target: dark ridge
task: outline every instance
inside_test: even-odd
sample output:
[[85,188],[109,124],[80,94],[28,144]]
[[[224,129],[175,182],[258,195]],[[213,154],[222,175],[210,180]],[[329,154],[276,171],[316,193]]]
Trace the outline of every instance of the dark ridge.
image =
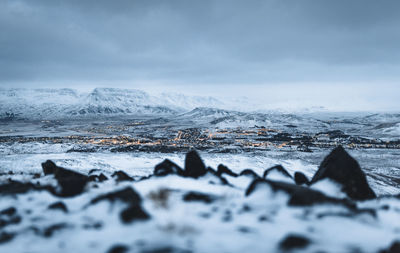
[[128,181],[134,181],[134,179],[128,175],[128,174],[123,171],[119,170],[119,171],[114,172],[111,176],[116,179],[117,182]]
[[120,190],[101,195],[91,200],[90,204],[96,204],[102,201],[106,200],[111,202],[120,201],[130,204],[131,203],[141,203],[142,200],[139,194],[130,187],[127,187]]
[[185,169],[184,174],[188,177],[197,178],[202,176],[206,174],[206,169],[205,165],[196,150],[191,150],[186,154],[185,163]]
[[306,177],[304,173],[297,171],[296,171],[294,175],[294,179],[296,184],[299,185],[305,185],[303,184],[308,185],[310,183],[308,178]]
[[164,161],[160,163],[155,166],[153,174],[157,176],[164,176],[172,174],[182,175],[184,174],[182,168],[181,168],[173,162],[168,159],[165,159]]
[[301,235],[293,234],[289,234],[291,235],[287,235],[279,244],[279,248],[286,251],[286,250],[301,249],[306,248],[311,242],[309,239]]
[[196,192],[188,192],[183,196],[183,200],[187,202],[189,202],[198,201],[203,202],[208,204],[213,202],[216,198],[213,196],[207,194]]
[[238,174],[233,172],[226,166],[222,164],[219,164],[217,170],[217,175],[220,176],[223,174],[226,174],[233,177],[237,177],[238,175]]
[[244,194],[247,196],[251,195],[256,190],[259,185],[268,185],[272,190],[277,191],[283,191],[289,194],[290,198],[288,204],[292,206],[307,206],[324,203],[341,204],[353,209],[355,208],[354,204],[348,201],[341,199],[334,198],[327,196],[320,192],[306,187],[287,183],[261,179],[255,179],[249,186]]
[[268,174],[272,172],[272,171],[276,171],[289,178],[293,178],[282,165],[278,165],[274,166],[264,171],[263,178],[266,178]]
[[342,190],[351,198],[357,200],[365,200],[369,199],[376,198],[376,196],[372,189],[369,186],[366,177],[364,173],[361,169],[357,161],[353,158],[346,152],[342,146],[338,146],[324,159],[319,168],[319,169],[311,180],[311,184],[315,183],[325,178],[331,179],[342,185]]
[[0,185],[0,194],[5,195],[18,194],[22,194],[27,192],[31,190],[36,190],[37,188],[36,186],[31,183],[24,183],[16,181],[10,180],[5,184]]
[[53,203],[48,206],[48,209],[53,210],[60,210],[65,213],[68,213],[68,209],[64,202],[60,201]]
[[244,169],[246,170],[241,171],[239,175],[240,176],[250,176],[254,178],[255,179],[260,178],[253,170],[249,169]]

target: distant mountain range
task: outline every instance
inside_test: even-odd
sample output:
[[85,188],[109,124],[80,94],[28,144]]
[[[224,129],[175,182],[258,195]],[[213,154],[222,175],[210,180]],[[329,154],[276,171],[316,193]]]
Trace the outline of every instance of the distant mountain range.
[[223,100],[212,97],[198,96],[191,96],[175,93],[162,93],[158,95],[152,95],[140,90],[109,88],[97,88],[89,92],[81,92],[71,89],[0,89],[0,120],[24,119],[29,120],[42,120],[90,118],[135,116],[163,117],[165,119],[176,121],[175,123],[187,122],[194,126],[227,128],[238,127],[261,126],[287,130],[316,131],[338,129],[356,134],[361,132],[367,135],[399,136],[400,131],[400,114],[392,113],[340,113],[330,112],[321,108],[314,108],[292,112],[277,110],[262,110],[249,100],[241,98],[239,103],[235,100]]
[[224,104],[217,99],[211,97],[189,96],[173,93],[163,93],[158,96],[153,96],[141,90],[108,88],[97,88],[88,93],[81,92],[71,89],[0,89],[0,113],[1,117],[12,117],[33,119],[66,118],[79,116],[114,115],[134,114],[165,115],[173,115],[189,111],[197,107],[207,106],[216,107],[222,107]]

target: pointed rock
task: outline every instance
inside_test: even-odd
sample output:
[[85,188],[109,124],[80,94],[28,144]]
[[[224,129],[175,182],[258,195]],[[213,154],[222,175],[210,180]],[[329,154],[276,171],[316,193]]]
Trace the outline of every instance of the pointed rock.
[[60,167],[56,166],[55,163],[48,159],[45,163],[42,163],[43,173],[44,171],[45,175],[53,174],[62,190],[60,191],[54,191],[53,193],[58,196],[63,197],[70,197],[78,195],[82,193],[88,181],[88,177],[87,176],[77,172]]
[[275,166],[274,166],[264,171],[263,178],[267,178],[268,174],[275,172],[277,172],[281,174],[283,176],[291,179],[293,178],[282,165],[277,165]]
[[307,185],[309,184],[309,180],[305,175],[304,173],[300,172],[296,171],[298,172],[295,172],[294,177],[295,183],[298,185],[303,185],[303,184]]
[[187,153],[185,161],[185,175],[189,177],[197,178],[206,174],[206,169],[205,165],[196,150],[192,150]]
[[177,165],[173,162],[168,159],[165,159],[164,161],[160,163],[155,166],[153,174],[157,176],[164,176],[173,174],[182,175],[184,174],[182,169]]
[[238,175],[238,174],[233,172],[226,166],[222,164],[219,164],[217,170],[217,175],[220,176],[223,174],[226,174],[233,177],[237,177]]
[[320,166],[319,169],[311,180],[311,184],[315,183],[322,179],[327,178],[331,179],[342,185],[342,191],[346,193],[350,198],[357,200],[365,200],[375,198],[376,196],[375,194],[368,184],[366,177],[364,173],[361,169],[357,161],[346,152],[342,146],[339,146],[332,151],[323,161]]

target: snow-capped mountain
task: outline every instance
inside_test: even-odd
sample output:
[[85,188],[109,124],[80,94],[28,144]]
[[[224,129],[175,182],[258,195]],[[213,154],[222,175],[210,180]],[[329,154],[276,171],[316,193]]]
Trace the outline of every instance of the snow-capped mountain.
[[0,89],[0,114],[2,118],[6,118],[47,119],[82,116],[110,115],[133,114],[172,115],[188,111],[198,106],[212,106],[223,105],[223,103],[216,99],[211,97],[190,96],[174,93],[163,93],[158,96],[151,95],[141,90],[127,89],[103,88],[97,88],[88,93],[81,92],[71,89]]

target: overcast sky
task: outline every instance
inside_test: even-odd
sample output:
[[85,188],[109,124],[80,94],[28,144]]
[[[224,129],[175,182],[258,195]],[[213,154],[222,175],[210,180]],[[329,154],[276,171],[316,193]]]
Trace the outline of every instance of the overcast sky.
[[[326,88],[332,91],[337,87],[350,87],[368,90],[359,94],[365,101],[375,95],[389,107],[398,106],[394,102],[393,92],[399,92],[400,70],[400,1],[340,0],[291,0],[245,1],[203,0],[161,1],[105,0],[88,1],[78,0],[61,1],[57,0],[1,0],[0,5],[0,86],[23,86],[36,87],[43,86],[66,87],[118,86],[136,88],[161,88],[175,87],[197,92],[201,90],[225,92],[249,93],[249,87],[258,87],[259,91],[275,90],[282,95],[289,86],[293,96],[306,87],[321,90],[316,95],[321,96]],[[253,90],[256,95],[261,93]]]

